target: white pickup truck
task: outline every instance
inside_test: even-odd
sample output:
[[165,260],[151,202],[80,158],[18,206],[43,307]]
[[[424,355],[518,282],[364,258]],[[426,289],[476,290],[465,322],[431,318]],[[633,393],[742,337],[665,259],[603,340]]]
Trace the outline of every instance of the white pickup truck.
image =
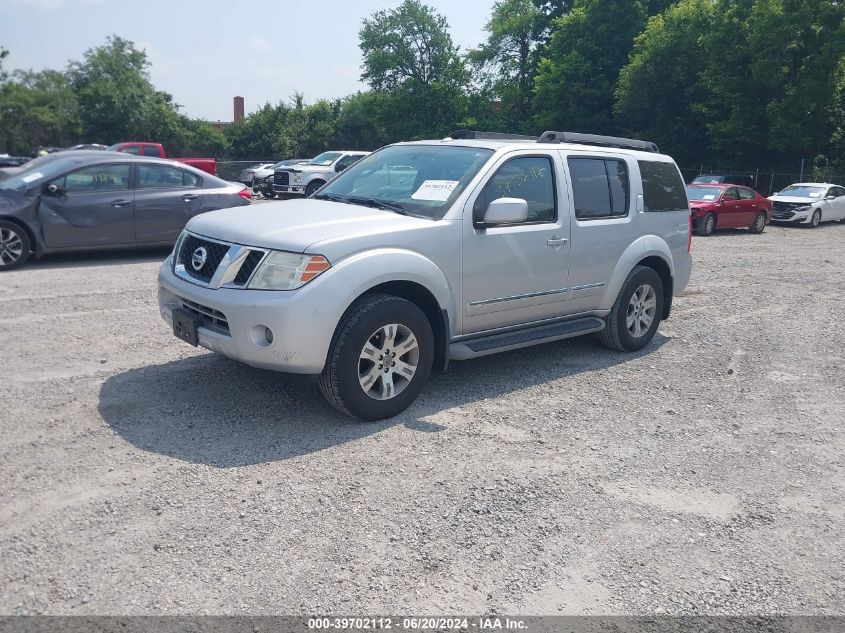
[[281,197],[306,197],[311,195],[339,173],[358,161],[369,153],[360,151],[328,151],[320,154],[306,163],[293,166],[286,166],[274,169],[273,188],[273,193]]

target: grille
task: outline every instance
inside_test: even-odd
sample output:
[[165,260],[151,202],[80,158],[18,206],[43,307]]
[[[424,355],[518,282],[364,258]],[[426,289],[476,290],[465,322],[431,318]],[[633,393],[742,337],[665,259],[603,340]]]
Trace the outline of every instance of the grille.
[[209,329],[215,330],[228,336],[230,333],[228,321],[224,313],[215,309],[186,299],[178,296],[178,299],[181,303],[183,308],[199,317],[201,325]]
[[244,286],[249,280],[265,253],[261,251],[251,250],[243,262],[233,282],[235,285]]
[[274,183],[278,185],[289,185],[290,172],[286,171],[278,171],[274,173]]
[[[228,251],[230,246],[206,240],[188,234],[183,241],[179,256],[178,263],[184,265],[185,271],[188,275],[203,282],[207,283],[211,280],[221,261]],[[200,247],[206,248],[207,256],[204,265],[197,271],[193,266],[191,260],[194,253]]]

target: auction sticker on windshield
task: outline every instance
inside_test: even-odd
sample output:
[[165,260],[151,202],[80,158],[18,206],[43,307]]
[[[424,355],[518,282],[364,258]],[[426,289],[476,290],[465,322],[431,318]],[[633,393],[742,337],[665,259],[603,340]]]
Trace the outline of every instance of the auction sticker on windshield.
[[29,183],[39,178],[43,177],[43,174],[39,172],[33,172],[33,173],[26,176],[24,176],[20,179],[25,183]]
[[441,201],[445,202],[459,183],[459,181],[449,180],[426,180],[421,185],[412,195],[411,198],[417,200]]

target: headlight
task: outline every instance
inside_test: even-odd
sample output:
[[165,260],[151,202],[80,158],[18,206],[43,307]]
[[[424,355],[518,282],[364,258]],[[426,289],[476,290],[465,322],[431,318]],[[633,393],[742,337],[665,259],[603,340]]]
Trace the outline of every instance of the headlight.
[[292,290],[298,288],[330,268],[329,262],[322,255],[311,255],[277,251],[273,251],[265,259],[258,269],[249,285],[249,289],[276,290]]
[[813,207],[810,205],[806,205],[808,206],[795,207],[792,211],[799,212],[804,212],[812,210]]
[[292,172],[291,175],[291,181],[297,183],[301,183],[303,178],[303,174],[300,172]]
[[183,242],[185,238],[186,232],[184,229],[180,234],[174,246],[174,248],[171,254],[172,261],[171,263],[173,267],[178,261],[178,256]]

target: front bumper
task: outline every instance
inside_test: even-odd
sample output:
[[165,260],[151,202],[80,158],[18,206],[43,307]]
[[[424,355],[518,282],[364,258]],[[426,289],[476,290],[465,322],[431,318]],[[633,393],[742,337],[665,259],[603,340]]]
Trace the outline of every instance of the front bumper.
[[278,185],[274,183],[272,189],[274,193],[284,193],[294,195],[304,195],[305,191],[305,187],[298,185]]
[[[161,267],[158,276],[158,298],[161,316],[172,328],[172,311],[182,307],[207,316],[198,329],[199,346],[258,368],[301,374],[318,374],[323,370],[332,336],[346,306],[345,300],[352,292],[337,270],[331,269],[296,291],[269,291],[228,288],[209,289],[186,281],[174,275],[169,257]],[[264,328],[269,328],[273,334],[272,344],[263,336]]]

